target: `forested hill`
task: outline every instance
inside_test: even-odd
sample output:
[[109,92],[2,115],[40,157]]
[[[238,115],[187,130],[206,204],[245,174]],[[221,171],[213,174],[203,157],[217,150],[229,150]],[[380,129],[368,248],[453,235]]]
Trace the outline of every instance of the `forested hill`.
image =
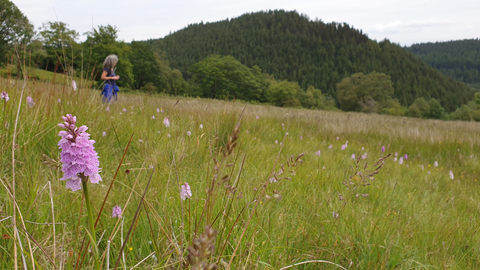
[[187,71],[191,65],[200,61],[210,54],[231,55],[244,64],[250,67],[257,65],[265,72],[272,75],[278,80],[296,81],[305,89],[311,84],[328,95],[336,97],[335,86],[343,78],[357,72],[369,73],[375,71],[390,75],[395,89],[394,96],[405,106],[412,104],[417,97],[436,98],[449,112],[473,98],[473,91],[462,83],[445,76],[399,46],[388,41],[377,42],[369,39],[361,30],[357,30],[344,23],[324,23],[318,20],[312,21],[304,15],[280,10],[247,14],[234,19],[211,23],[193,24],[162,39],[146,41],[156,49],[164,51],[173,68]]
[[443,42],[429,43],[415,44],[405,49],[415,54],[416,56],[448,76],[455,79],[466,83],[480,90],[480,40],[478,39],[471,39]]

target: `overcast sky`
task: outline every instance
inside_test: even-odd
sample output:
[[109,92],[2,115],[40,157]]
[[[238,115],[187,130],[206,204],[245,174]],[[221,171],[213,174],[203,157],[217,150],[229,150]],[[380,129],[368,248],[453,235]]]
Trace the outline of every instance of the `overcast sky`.
[[382,40],[386,38],[393,42],[405,45],[416,43],[480,38],[480,0],[354,0],[319,0],[315,1],[297,0],[241,0],[179,0],[175,1],[135,0],[13,0],[17,6],[37,28],[47,21],[62,21],[81,34],[92,29],[93,26],[112,24],[119,29],[119,38],[125,41],[153,39],[159,38],[181,29],[192,23],[217,21],[240,16],[245,13],[272,9],[296,10],[307,15],[313,20],[317,18],[325,22],[345,22],[357,29],[362,29],[371,39]]

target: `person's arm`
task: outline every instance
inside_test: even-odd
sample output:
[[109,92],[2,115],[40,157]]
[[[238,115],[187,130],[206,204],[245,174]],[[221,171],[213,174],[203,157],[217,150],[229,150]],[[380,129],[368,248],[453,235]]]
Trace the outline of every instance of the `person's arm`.
[[107,73],[108,75],[107,71],[104,70],[101,76],[101,79],[104,80],[119,80],[120,77],[118,75],[116,76],[111,77],[107,77]]

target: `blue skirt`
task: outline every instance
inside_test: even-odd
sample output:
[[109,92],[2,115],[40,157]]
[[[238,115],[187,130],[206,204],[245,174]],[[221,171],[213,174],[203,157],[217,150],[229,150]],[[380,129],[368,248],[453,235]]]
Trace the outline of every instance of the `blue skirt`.
[[113,86],[109,84],[105,84],[102,91],[102,101],[103,103],[107,103],[111,102],[113,97],[115,97],[115,102],[117,99],[117,93],[119,92],[119,88],[117,86]]

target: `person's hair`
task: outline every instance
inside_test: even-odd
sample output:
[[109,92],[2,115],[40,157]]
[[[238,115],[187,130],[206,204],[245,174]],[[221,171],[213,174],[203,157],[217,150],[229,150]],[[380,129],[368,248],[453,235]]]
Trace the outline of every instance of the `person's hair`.
[[118,62],[118,57],[116,55],[112,54],[107,56],[103,64],[103,68],[106,69],[112,69],[114,65]]

